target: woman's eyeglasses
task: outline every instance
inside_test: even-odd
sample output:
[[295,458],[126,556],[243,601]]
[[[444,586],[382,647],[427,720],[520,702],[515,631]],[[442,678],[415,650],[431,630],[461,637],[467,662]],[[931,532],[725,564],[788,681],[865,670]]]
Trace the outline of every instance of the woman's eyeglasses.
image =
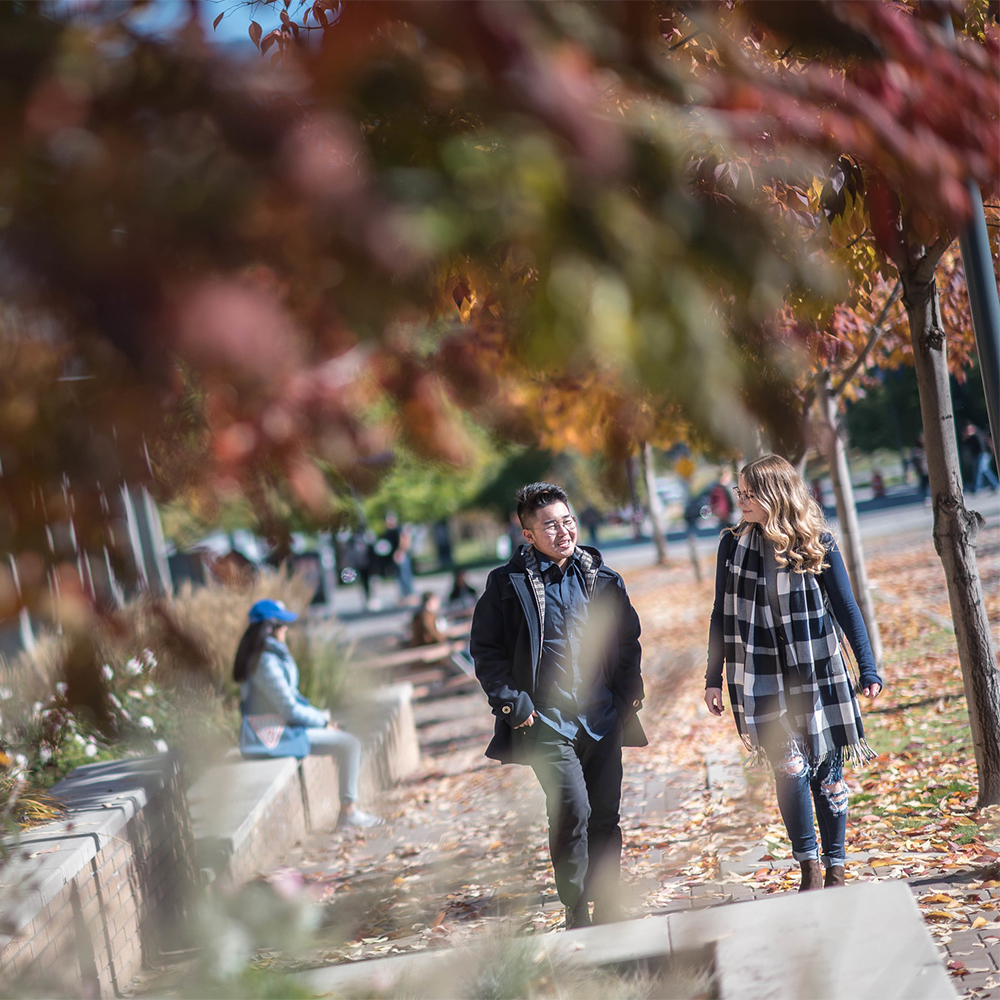
[[743,490],[738,487],[734,487],[734,492],[738,500],[749,502],[754,502],[756,499],[756,495],[751,491]]

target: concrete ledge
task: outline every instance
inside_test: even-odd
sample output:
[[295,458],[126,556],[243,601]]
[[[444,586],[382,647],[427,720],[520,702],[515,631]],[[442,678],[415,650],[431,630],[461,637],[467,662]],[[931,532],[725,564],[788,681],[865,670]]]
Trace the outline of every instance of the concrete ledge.
[[[83,766],[52,789],[68,812],[60,820],[26,831],[0,866],[0,994],[10,987],[40,995],[118,996],[144,963],[160,961],[161,954],[176,947],[196,885],[198,868],[209,869],[237,883],[245,881],[311,830],[333,823],[339,809],[336,766],[332,758],[245,760],[233,758],[212,769],[185,794],[177,757],[166,754]],[[381,691],[351,724],[366,746],[361,789],[370,796],[407,775],[420,763],[408,684]]]
[[235,880],[241,881],[245,871],[263,856],[280,853],[304,835],[308,828],[299,779],[299,762],[293,758],[276,758],[265,760],[234,760],[210,769],[187,793],[199,867],[210,870],[217,875],[226,872]]
[[[339,814],[338,776],[335,758],[316,756],[299,761],[291,757],[249,761],[234,757],[211,769],[187,791],[199,866],[213,877],[223,877],[232,882],[242,883],[277,859],[310,831],[329,827]],[[419,767],[419,749],[411,705],[412,685],[404,683],[377,690],[369,698],[335,717],[362,742],[364,749],[360,779],[361,802],[371,802],[380,790],[396,784]]]
[[[783,895],[772,898],[522,939],[552,959],[589,967],[655,968],[665,960],[701,961],[712,968],[720,1000],[947,1000],[957,997],[907,886],[903,883],[867,883],[833,891]],[[309,970],[296,978],[318,994],[359,995],[387,993],[403,982],[414,997],[452,995],[471,966],[485,961],[485,949],[474,946],[460,950],[441,950]]]
[[956,995],[908,886],[903,882],[863,883],[830,892],[794,893],[756,901],[671,915],[671,948],[677,952],[713,943],[720,997],[730,1000],[799,1000],[849,997],[853,1000],[954,1000]]
[[195,883],[194,852],[177,759],[171,754],[93,764],[78,768],[51,791],[68,810],[59,820],[25,831],[0,869],[0,982],[3,986],[33,984],[30,989],[54,990],[59,983],[84,984],[85,995],[114,996],[147,957],[155,957],[174,939]]

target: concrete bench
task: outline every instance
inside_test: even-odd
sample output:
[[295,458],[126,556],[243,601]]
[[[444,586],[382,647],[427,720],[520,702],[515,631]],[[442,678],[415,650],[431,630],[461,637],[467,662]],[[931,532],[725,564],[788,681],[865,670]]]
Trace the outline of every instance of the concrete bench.
[[435,663],[443,661],[451,661],[455,654],[463,652],[468,643],[467,639],[450,640],[428,645],[402,648],[386,653],[359,659],[351,664],[352,669],[364,671],[391,671],[395,669]]
[[[339,812],[338,775],[334,758],[324,756],[257,760],[244,760],[236,756],[209,770],[187,791],[199,866],[205,878],[225,877],[228,882],[243,883],[284,853],[310,831],[333,825]],[[360,781],[361,801],[373,802],[379,790],[395,785],[419,766],[419,750],[411,706],[412,686],[404,683],[378,690],[337,720],[361,739],[364,749]]]

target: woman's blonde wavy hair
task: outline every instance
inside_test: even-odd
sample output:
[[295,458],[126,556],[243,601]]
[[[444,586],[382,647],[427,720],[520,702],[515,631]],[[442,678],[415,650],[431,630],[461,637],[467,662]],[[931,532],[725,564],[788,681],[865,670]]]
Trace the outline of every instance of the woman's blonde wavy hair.
[[[777,564],[782,567],[791,566],[795,572],[817,574],[827,567],[825,546],[820,538],[826,526],[822,510],[810,494],[805,482],[788,461],[780,456],[771,454],[761,457],[747,464],[741,471],[745,485],[765,511],[766,517],[761,526],[764,535],[773,543]],[[735,534],[742,534],[751,527],[750,523],[742,520],[733,530]]]

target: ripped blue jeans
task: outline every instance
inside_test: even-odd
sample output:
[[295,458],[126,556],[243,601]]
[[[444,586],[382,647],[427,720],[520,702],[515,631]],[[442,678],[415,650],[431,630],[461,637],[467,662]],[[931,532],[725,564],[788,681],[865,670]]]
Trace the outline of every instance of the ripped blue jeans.
[[825,867],[844,866],[847,810],[849,793],[843,774],[842,753],[838,751],[830,755],[812,771],[800,744],[795,738],[789,738],[784,746],[768,752],[774,774],[779,809],[793,848],[793,857],[797,862],[820,859],[814,823],[813,803],[822,846],[822,860]]

